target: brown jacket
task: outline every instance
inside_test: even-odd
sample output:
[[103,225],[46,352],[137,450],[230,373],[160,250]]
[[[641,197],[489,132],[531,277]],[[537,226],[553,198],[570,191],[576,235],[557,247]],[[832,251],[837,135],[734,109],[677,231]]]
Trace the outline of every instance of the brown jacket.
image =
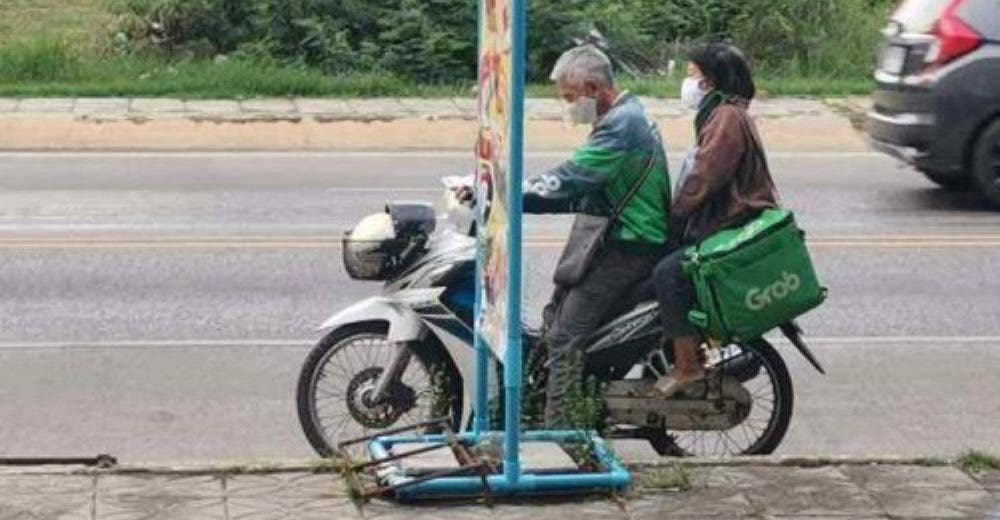
[[755,217],[763,210],[777,206],[777,197],[764,153],[754,142],[760,143],[755,125],[747,112],[748,103],[744,100],[732,99],[718,106],[706,122],[698,138],[699,147],[693,168],[676,195],[672,204],[671,213],[672,234],[685,245],[699,242],[717,231],[743,224]]

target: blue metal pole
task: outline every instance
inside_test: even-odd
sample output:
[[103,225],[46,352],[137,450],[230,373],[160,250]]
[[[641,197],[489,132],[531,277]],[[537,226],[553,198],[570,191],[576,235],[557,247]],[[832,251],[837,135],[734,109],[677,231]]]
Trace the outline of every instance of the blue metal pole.
[[509,276],[507,330],[508,336],[504,374],[506,396],[505,403],[505,452],[504,477],[508,483],[515,484],[521,475],[519,446],[520,436],[522,363],[521,316],[522,278],[521,274],[522,258],[522,219],[523,203],[522,198],[524,122],[524,94],[526,50],[526,0],[511,0],[512,14],[511,71],[512,89],[511,96],[510,161],[508,177],[509,195]]
[[[474,407],[474,432],[477,436],[489,429],[488,416],[488,385],[489,347],[478,332],[478,323],[473,326],[477,330],[474,334],[474,346],[476,357],[475,375],[476,379]],[[476,254],[475,296],[473,320],[478,320],[481,312],[480,296],[483,290],[481,276],[484,267],[482,261],[481,254]],[[479,1],[479,49],[477,56],[482,57],[482,47],[485,43],[483,31],[485,11],[485,1]],[[478,185],[479,168],[478,159],[479,151],[477,138],[477,161],[475,174],[477,178],[474,182]],[[483,233],[482,224],[477,216],[476,221],[478,234]],[[483,64],[479,62],[478,67],[482,68]]]

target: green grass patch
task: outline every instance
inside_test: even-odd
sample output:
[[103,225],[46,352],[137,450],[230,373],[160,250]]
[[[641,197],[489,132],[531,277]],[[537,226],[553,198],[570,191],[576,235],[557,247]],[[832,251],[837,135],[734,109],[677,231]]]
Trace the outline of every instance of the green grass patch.
[[[27,97],[92,96],[174,97],[191,98],[238,98],[295,96],[312,97],[471,97],[473,84],[418,84],[390,74],[373,73],[327,74],[309,68],[231,60],[222,62],[199,60],[173,62],[153,57],[111,56],[98,60],[78,55],[66,44],[43,41],[0,47],[0,96]],[[760,97],[793,96],[832,97],[869,94],[873,85],[868,79],[766,78],[760,82]],[[676,98],[679,92],[679,81],[673,80],[622,81],[623,87],[640,96]],[[527,90],[529,97],[554,97],[555,89],[550,85],[530,85]]]
[[1000,457],[978,451],[972,450],[961,455],[957,461],[960,468],[970,474],[980,474],[989,471],[1000,471]]
[[99,60],[78,56],[61,44],[31,42],[23,45],[0,47],[0,96],[28,97],[73,96],[129,96],[207,98],[242,98],[271,96],[364,97],[414,96],[423,97],[439,97],[470,94],[469,88],[459,85],[416,85],[391,75],[364,73],[341,75],[328,75],[306,68],[236,61],[217,62],[206,60],[173,62],[152,57],[112,56]]
[[687,467],[680,465],[673,465],[663,468],[656,468],[648,470],[643,470],[638,477],[638,484],[640,489],[655,490],[672,490],[687,491],[692,489],[693,485],[693,479],[690,471]]
[[6,44],[41,38],[52,38],[89,51],[96,50],[106,42],[113,18],[106,8],[105,0],[0,0],[0,42]]

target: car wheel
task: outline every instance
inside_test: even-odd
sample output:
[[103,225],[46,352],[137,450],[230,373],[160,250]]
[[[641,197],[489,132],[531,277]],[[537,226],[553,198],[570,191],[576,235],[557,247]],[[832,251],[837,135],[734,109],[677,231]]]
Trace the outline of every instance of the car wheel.
[[921,170],[921,174],[941,188],[950,191],[961,191],[970,188],[972,183],[969,177],[959,174],[947,173],[930,170]]
[[980,137],[974,152],[972,166],[972,177],[978,189],[993,206],[1000,210],[1000,120],[996,120],[986,128]]

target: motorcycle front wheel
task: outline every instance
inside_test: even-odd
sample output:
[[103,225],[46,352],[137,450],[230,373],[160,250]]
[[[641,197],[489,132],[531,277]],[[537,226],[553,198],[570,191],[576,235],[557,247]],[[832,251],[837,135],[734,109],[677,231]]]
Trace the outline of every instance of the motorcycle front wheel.
[[[329,333],[310,352],[302,367],[297,384],[297,412],[304,432],[311,446],[323,457],[341,456],[362,457],[365,443],[347,447],[342,453],[338,451],[338,444],[346,440],[375,434],[386,429],[403,427],[440,417],[452,417],[452,428],[459,423],[462,406],[462,394],[457,371],[439,343],[428,341],[414,345],[411,361],[397,381],[393,382],[384,398],[376,403],[369,398],[379,377],[392,358],[395,348],[387,339],[388,327],[386,323],[372,322],[344,326]],[[425,428],[418,433],[438,433]]]

